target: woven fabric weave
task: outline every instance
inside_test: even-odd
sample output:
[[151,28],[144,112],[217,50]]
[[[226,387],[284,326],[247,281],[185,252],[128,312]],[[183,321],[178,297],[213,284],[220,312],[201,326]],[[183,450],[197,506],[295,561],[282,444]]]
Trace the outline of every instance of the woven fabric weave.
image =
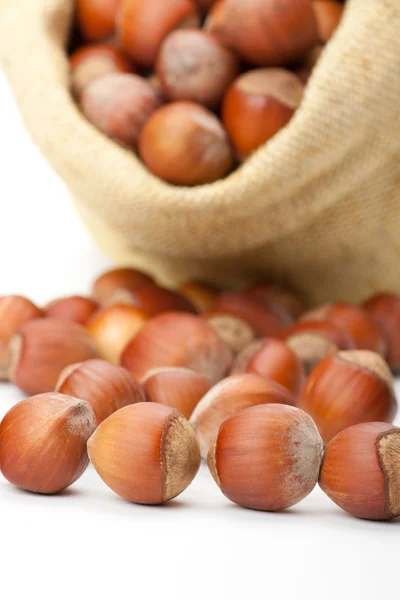
[[189,189],[172,187],[152,176],[134,155],[103,136],[82,117],[70,94],[68,59],[65,50],[73,18],[74,0],[0,0],[0,59],[7,74],[26,125],[34,141],[68,186],[78,211],[102,248],[120,263],[128,263],[148,271],[165,284],[174,284],[192,277],[228,286],[241,286],[267,275],[288,281],[301,290],[315,303],[339,298],[356,301],[379,289],[400,290],[400,63],[400,9],[399,0],[349,0],[341,26],[325,50],[307,88],[304,101],[290,124],[232,175],[216,184]]

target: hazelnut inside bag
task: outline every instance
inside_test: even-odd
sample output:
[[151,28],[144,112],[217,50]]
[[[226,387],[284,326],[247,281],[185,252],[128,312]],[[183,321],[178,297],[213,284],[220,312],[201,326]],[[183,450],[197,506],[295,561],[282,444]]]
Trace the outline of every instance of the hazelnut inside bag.
[[379,289],[400,290],[400,271],[397,262],[400,252],[400,8],[397,0],[348,0],[343,22],[326,49],[308,85],[303,102],[290,124],[226,180],[192,189],[172,187],[151,175],[134,155],[103,136],[82,117],[70,93],[68,57],[65,50],[70,33],[75,5],[74,0],[0,0],[0,57],[28,129],[36,143],[71,191],[77,209],[101,247],[117,261],[142,268],[169,285],[194,277],[222,285],[239,286],[267,276],[287,280],[316,303],[338,298],[356,301]]

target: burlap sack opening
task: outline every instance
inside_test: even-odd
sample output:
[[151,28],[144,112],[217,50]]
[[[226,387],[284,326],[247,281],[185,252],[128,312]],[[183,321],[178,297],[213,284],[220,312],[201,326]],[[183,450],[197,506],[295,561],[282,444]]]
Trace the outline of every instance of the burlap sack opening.
[[118,261],[143,268],[170,285],[189,278],[201,278],[221,285],[238,286],[267,275],[286,280],[307,294],[313,303],[339,298],[357,301],[376,289],[400,289],[400,269],[396,268],[400,252],[400,15],[399,0],[348,0],[345,18],[311,79],[302,106],[291,124],[226,180],[194,189],[174,188],[151,176],[134,155],[104,137],[82,118],[69,93],[68,63],[65,48],[73,18],[74,0],[0,0],[0,55],[24,119],[35,142],[69,187],[78,210],[101,246]]

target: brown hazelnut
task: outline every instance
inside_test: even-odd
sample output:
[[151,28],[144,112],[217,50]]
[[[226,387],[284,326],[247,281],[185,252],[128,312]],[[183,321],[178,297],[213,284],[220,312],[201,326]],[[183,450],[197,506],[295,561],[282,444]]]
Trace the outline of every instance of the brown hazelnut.
[[168,367],[151,370],[142,382],[143,388],[148,400],[154,402],[168,406],[177,410],[189,419],[198,403],[211,388],[211,381],[205,376],[186,368]]
[[28,491],[43,494],[54,494],[62,491],[74,483],[84,472],[89,462],[86,447],[87,441],[96,428],[96,421],[92,408],[84,401],[57,393],[49,393],[36,396],[15,405],[6,415],[0,425],[0,469],[5,478],[14,485]]
[[245,0],[225,0],[224,13],[224,39],[248,62],[261,66],[282,66],[297,62],[307,53],[318,40],[318,31],[316,17],[312,8],[313,1],[307,0]]
[[123,0],[117,21],[117,29],[120,43],[126,52],[140,65],[149,68],[154,65],[161,45],[163,41],[171,31],[180,28],[190,28],[200,26],[201,21],[200,12],[192,0],[153,0]]
[[245,159],[263,145],[288,124],[301,102],[304,90],[304,86],[297,75],[287,70],[270,68],[250,71],[242,75],[232,84],[228,90],[223,103],[222,114],[223,121],[240,158]]
[[77,12],[78,24],[83,37],[88,41],[95,41],[104,39],[112,35],[114,31],[117,11],[121,3],[121,0],[77,0]]
[[142,311],[149,317],[166,312],[183,312],[196,313],[196,310],[192,303],[181,293],[152,284],[140,287],[135,290],[120,290],[115,292],[109,299],[109,305],[118,304],[125,304],[133,306]]
[[148,319],[147,315],[138,309],[132,306],[118,304],[104,308],[96,313],[86,325],[88,330],[96,345],[98,355],[112,364],[120,365],[121,355],[127,345],[143,326]]
[[216,311],[203,314],[202,316],[230,348],[233,350],[234,354],[238,354],[249,344],[255,339],[255,333],[251,326],[243,319],[234,315],[220,313]]
[[96,470],[105,483],[117,494],[131,502],[153,505],[165,503],[182,493],[190,484],[196,475],[200,466],[200,453],[194,432],[185,418],[178,411],[163,405],[149,402],[128,406],[115,413],[100,425],[88,443],[88,449],[91,460]]
[[388,293],[382,293],[374,296],[364,303],[363,308],[380,328],[385,337],[387,345],[387,353],[386,357],[389,365],[396,374],[400,373],[400,296]]
[[387,364],[378,354],[367,351],[347,351],[328,358],[315,368],[309,377],[304,388],[300,404],[301,408],[313,417],[325,443],[329,442],[333,437],[348,427],[364,422],[373,421],[381,421],[392,422],[397,412],[397,404],[394,391],[394,382]]
[[168,36],[161,47],[157,62],[157,72],[165,94],[170,99],[176,101],[184,100],[196,102],[215,110],[220,104],[225,93],[229,86],[237,76],[240,70],[239,60],[233,52],[221,45],[215,37],[206,31],[195,30],[177,30]]
[[378,325],[374,322],[365,310],[360,307],[344,302],[338,302],[333,304],[327,304],[319,307],[303,315],[302,320],[309,321],[316,320],[327,321],[347,332],[352,338],[357,348],[376,352],[385,357],[387,349],[386,340]]
[[124,290],[133,291],[142,286],[154,283],[150,276],[131,268],[118,268],[106,272],[99,276],[93,284],[92,293],[93,297],[101,304],[108,304],[110,299],[117,291]]
[[247,295],[270,309],[277,307],[286,312],[292,320],[297,320],[306,310],[306,303],[302,296],[297,292],[285,285],[272,283],[260,283],[253,286],[246,291]]
[[9,368],[9,379],[27,394],[33,395],[53,391],[63,369],[71,364],[85,361],[96,357],[96,350],[94,342],[85,328],[79,324],[52,318],[46,318],[29,321],[20,327],[12,337],[9,344],[10,361]]
[[195,281],[189,281],[180,285],[179,290],[177,290],[191,302],[199,313],[204,313],[210,310],[218,296],[218,292],[209,286],[203,283]]
[[321,463],[323,446],[322,441],[312,420],[307,414],[297,408],[276,404],[268,404],[249,408],[225,421],[221,426],[216,440],[209,453],[208,460],[210,470],[216,482],[222,491],[231,501],[248,508],[267,511],[279,511],[293,506],[309,495],[317,483]]
[[287,389],[272,381],[268,381],[256,375],[244,374],[229,377],[220,382],[209,391],[198,404],[193,413],[190,421],[196,433],[200,446],[202,457],[206,458],[211,445],[217,435],[219,427],[225,420],[246,408],[258,405],[271,403],[293,405],[296,401]]
[[128,146],[135,150],[140,133],[144,125],[154,111],[162,104],[162,100],[152,86],[143,78],[137,75],[122,73],[113,73],[95,80],[84,88],[81,99],[81,108],[87,119],[98,129],[107,136]]
[[205,108],[197,104],[189,102],[174,102],[161,108],[148,120],[141,133],[139,145],[140,156],[150,171],[155,175],[171,184],[185,186],[193,186],[211,183],[226,176],[234,166],[234,156],[228,136],[222,124],[214,114]]
[[139,381],[143,380],[149,372],[160,367],[186,367],[206,376],[214,383],[222,379],[229,370],[232,362],[232,351],[205,321],[200,317],[184,313],[167,313],[151,318],[128,345],[122,355],[122,365],[130,370]]
[[117,48],[111,44],[92,44],[94,45],[85,46],[76,51],[70,58],[71,82],[72,91],[78,99],[86,87],[95,80],[111,73],[135,73],[136,70],[132,62]]
[[72,296],[55,300],[48,304],[44,309],[46,317],[52,317],[85,325],[91,317],[99,308],[99,304],[95,301],[89,298],[81,296]]
[[324,492],[340,507],[347,512],[356,517],[373,520],[389,520],[400,516],[400,429],[384,423],[372,422],[353,426],[339,433],[327,446],[322,464],[319,483]]
[[135,379],[132,374],[125,369],[110,364],[102,360],[94,359],[81,363],[68,366],[61,374],[56,387],[56,392],[84,400],[89,403],[95,414],[97,424],[99,424],[116,411],[128,405],[146,401],[146,396],[142,388]]
[[18,328],[28,321],[42,317],[45,314],[38,307],[25,297],[12,295],[8,296],[0,297],[0,380],[8,380],[9,359],[9,350],[8,345],[11,338]]

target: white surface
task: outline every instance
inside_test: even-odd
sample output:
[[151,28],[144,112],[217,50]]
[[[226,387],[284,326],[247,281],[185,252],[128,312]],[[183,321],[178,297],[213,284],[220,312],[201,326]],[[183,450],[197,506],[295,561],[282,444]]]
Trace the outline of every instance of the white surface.
[[[204,468],[190,489],[177,500],[162,509],[129,505],[114,495],[90,469],[71,490],[58,497],[41,497],[17,491],[0,478],[0,597],[9,600],[26,597],[49,599],[73,598],[198,599],[322,599],[365,600],[397,596],[400,537],[400,521],[387,524],[373,523],[352,519],[332,504],[318,489],[299,506],[282,514],[265,514],[238,508],[223,497]],[[23,128],[7,87],[0,73],[0,194],[1,202],[0,249],[0,294],[22,293],[41,303],[59,295],[88,291],[89,282],[108,262],[97,251],[72,210],[66,190],[33,146]],[[0,417],[23,396],[9,385],[0,387]]]

